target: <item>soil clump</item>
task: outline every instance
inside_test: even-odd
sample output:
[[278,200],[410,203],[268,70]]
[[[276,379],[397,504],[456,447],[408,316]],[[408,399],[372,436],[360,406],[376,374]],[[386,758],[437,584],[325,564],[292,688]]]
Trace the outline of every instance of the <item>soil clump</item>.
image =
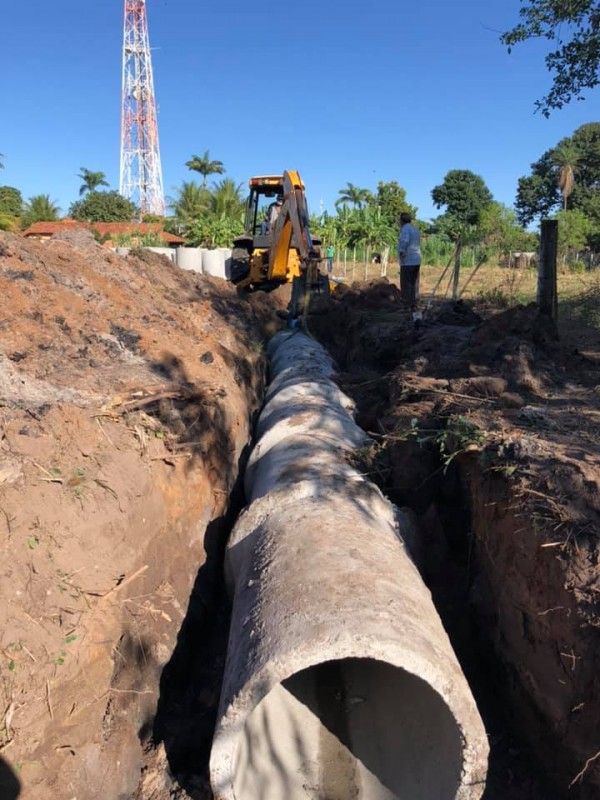
[[489,732],[492,752],[486,800],[572,798],[591,800],[600,793],[600,685],[599,681],[600,515],[600,397],[595,354],[600,353],[600,334],[590,329],[559,333],[551,321],[540,317],[535,306],[483,310],[464,302],[431,303],[417,331],[396,287],[385,280],[342,288],[333,293],[326,312],[311,318],[311,331],[332,353],[341,369],[337,382],[358,403],[359,422],[376,440],[362,456],[364,467],[396,504],[414,509],[420,519],[420,558],[424,575],[472,687]]

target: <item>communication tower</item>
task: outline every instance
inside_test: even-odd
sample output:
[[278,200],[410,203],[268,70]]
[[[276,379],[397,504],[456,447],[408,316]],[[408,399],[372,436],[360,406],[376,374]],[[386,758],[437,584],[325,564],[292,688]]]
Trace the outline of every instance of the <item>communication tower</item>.
[[123,76],[122,81],[121,144],[120,169],[120,194],[135,203],[143,213],[165,215],[165,206],[159,145],[157,115],[148,31],[145,0],[124,0]]

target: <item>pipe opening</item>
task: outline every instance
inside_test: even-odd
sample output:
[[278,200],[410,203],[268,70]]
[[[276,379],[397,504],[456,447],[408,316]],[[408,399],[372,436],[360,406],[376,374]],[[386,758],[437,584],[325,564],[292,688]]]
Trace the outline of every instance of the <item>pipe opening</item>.
[[234,756],[234,795],[237,800],[304,800],[311,798],[322,800],[398,800],[454,799],[460,784],[462,767],[462,740],[456,721],[438,693],[425,681],[404,670],[376,660],[353,658],[320,663],[295,674],[271,690],[248,716]]

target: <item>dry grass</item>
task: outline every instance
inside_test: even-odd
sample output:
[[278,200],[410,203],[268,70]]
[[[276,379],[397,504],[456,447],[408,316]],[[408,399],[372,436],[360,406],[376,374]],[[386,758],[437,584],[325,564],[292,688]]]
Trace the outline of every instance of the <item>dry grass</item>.
[[[478,271],[470,282],[463,297],[473,300],[488,301],[493,304],[508,306],[517,303],[527,303],[535,300],[536,292],[537,273],[535,269],[510,269],[490,264],[484,264]],[[599,271],[579,273],[561,269],[558,280],[559,300],[568,300],[589,293],[600,292],[600,275]],[[341,277],[350,283],[353,279],[358,281],[371,280],[381,277],[381,267],[377,264],[369,264],[365,270],[365,263],[357,263],[355,268],[350,261],[347,265],[345,277],[343,264],[335,265],[334,274]],[[421,269],[421,295],[425,300],[429,297],[444,270],[444,266],[435,266],[423,265]],[[448,270],[436,292],[436,298],[451,296],[451,270]],[[387,276],[390,281],[397,282],[399,273],[397,264],[392,264],[388,267]],[[460,286],[464,286],[473,268],[462,268]]]

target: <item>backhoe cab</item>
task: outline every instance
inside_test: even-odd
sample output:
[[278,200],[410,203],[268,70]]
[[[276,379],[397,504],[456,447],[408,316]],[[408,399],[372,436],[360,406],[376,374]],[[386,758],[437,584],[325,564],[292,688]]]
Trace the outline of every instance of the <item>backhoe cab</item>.
[[292,299],[290,313],[294,318],[300,312],[304,297],[310,292],[329,292],[328,277],[321,272],[321,259],[320,240],[311,237],[309,226],[309,218],[303,184],[297,172],[287,171],[281,176],[263,176],[251,178],[249,182],[250,194],[247,203],[244,235],[236,239],[233,244],[231,275],[232,282],[249,290],[259,289],[269,291],[287,282],[293,282]]

